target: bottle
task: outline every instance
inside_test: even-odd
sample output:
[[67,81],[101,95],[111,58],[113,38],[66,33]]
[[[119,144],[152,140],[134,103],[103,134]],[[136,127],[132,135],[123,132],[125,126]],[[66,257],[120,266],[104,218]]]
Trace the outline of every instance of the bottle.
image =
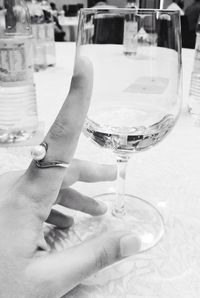
[[[126,14],[128,15],[127,16],[124,23],[124,33],[123,42],[124,50],[124,54],[129,56],[138,54],[137,53],[138,41],[137,42],[138,25],[137,20],[136,22],[135,16]],[[130,9],[130,8],[134,9],[138,9],[139,7],[139,0],[127,0],[126,8]]]
[[33,39],[31,29],[30,18],[27,6],[22,0],[4,0],[3,12],[1,16],[0,29],[0,143],[11,143],[28,139],[37,129],[38,125],[35,87],[33,77],[33,60],[32,43]]
[[138,54],[137,53],[138,41],[137,42],[138,24],[135,18],[135,15],[129,14],[128,13],[124,22],[124,33],[123,40],[124,54],[129,56]]
[[44,24],[44,36],[46,52],[46,58],[47,66],[55,66],[56,62],[55,42],[54,33],[54,20],[51,12],[51,8],[47,0],[42,0],[40,3],[42,10],[43,10],[45,23]]
[[27,2],[27,3],[30,15],[31,15],[31,21],[33,37],[33,43],[34,63],[34,67],[35,71],[43,70],[47,68],[46,46],[45,41],[45,23],[44,14],[42,9],[38,2],[34,0],[33,1],[29,0]]
[[199,18],[197,27],[196,32],[196,39],[195,50],[194,59],[193,68],[191,76],[190,86],[189,93],[189,97],[187,109],[189,113],[190,114],[198,118],[200,118],[200,18]]

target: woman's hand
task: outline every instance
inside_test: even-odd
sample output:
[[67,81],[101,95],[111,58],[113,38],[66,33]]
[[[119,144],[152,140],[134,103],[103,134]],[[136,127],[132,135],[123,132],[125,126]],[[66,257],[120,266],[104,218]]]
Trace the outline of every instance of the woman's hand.
[[71,164],[68,169],[56,167],[44,169],[38,168],[33,160],[26,172],[14,172],[6,174],[0,177],[1,196],[0,201],[0,297],[5,298],[54,298],[61,297],[91,274],[125,257],[136,253],[140,248],[140,242],[137,238],[126,231],[106,233],[61,252],[55,253],[50,251],[44,237],[43,224],[46,221],[61,228],[69,227],[73,222],[73,218],[64,215],[52,209],[53,204],[57,203],[72,209],[76,209],[94,215],[100,215],[106,212],[106,207],[90,198],[81,194],[69,187],[76,181],[92,182],[115,179],[115,168],[104,165],[97,165],[82,161],[73,160],[74,153],[89,105],[92,87],[92,70],[87,61],[79,61],[74,73],[69,94],[57,118],[47,134],[44,140],[48,145],[48,150],[44,161],[60,160]]

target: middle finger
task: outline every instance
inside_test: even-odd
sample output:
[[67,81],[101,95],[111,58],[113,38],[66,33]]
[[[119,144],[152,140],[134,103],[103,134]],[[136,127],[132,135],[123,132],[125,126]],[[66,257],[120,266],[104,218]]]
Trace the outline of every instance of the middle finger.
[[105,204],[101,202],[99,202],[93,199],[88,196],[82,194],[75,190],[71,188],[66,188],[68,189],[64,189],[60,190],[58,197],[56,201],[57,204],[61,205],[70,209],[76,210],[95,216],[103,215],[107,210],[107,208]]

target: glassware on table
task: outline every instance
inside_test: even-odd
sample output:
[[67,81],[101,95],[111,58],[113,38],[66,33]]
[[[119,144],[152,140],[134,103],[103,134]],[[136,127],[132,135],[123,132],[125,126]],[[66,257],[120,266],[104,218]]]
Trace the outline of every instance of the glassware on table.
[[[108,213],[100,218],[90,218],[85,226],[93,234],[110,229],[111,225],[114,229],[127,229],[133,232],[140,238],[142,243],[141,252],[150,249],[158,243],[164,232],[164,225],[162,216],[155,206],[149,202],[125,192],[125,184],[127,163],[133,153],[139,152],[152,147],[164,139],[174,126],[179,115],[181,104],[180,88],[181,74],[181,52],[180,29],[180,20],[178,12],[161,10],[127,9],[85,9],[80,12],[79,20],[76,58],[87,57],[93,65],[94,79],[91,103],[84,127],[84,134],[100,147],[112,150],[116,157],[118,168],[118,188],[116,192],[99,195],[95,199],[101,200],[108,205]],[[136,36],[138,44],[136,52],[132,55],[124,54],[123,36],[126,19],[137,21],[138,32]],[[144,46],[139,40],[141,28],[148,34],[156,35],[156,42],[150,42],[145,44],[145,51],[139,48]],[[93,36],[88,38],[86,28],[93,23]],[[84,235],[84,226],[81,235]]]
[[31,19],[32,30],[33,38],[33,46],[34,66],[34,70],[37,71],[43,70],[47,68],[46,45],[45,47],[45,24],[44,13],[42,8],[40,4],[36,1],[29,0],[27,3]]
[[56,62],[56,55],[55,44],[54,31],[55,23],[54,25],[54,20],[49,2],[47,1],[49,0],[42,0],[40,3],[42,9],[44,13],[44,19],[45,23],[44,26],[45,38],[45,42],[46,56],[47,66],[55,66]]
[[188,104],[187,108],[190,115],[197,119],[197,123],[199,123],[200,115],[200,59],[199,55],[200,47],[200,17],[199,17],[196,29],[196,35],[195,48],[193,66],[191,77],[189,93]]
[[11,143],[28,139],[38,128],[38,124],[36,100],[35,87],[33,77],[33,65],[32,44],[33,40],[32,36],[30,19],[28,9],[24,2],[21,0],[4,0],[3,10],[1,12],[0,19],[0,108],[0,143]]
[[[147,15],[145,10],[140,10],[140,14],[128,14],[125,16],[124,25],[124,29],[123,33],[124,39],[123,38],[124,48],[124,53],[127,55],[132,55],[141,54],[145,55],[146,47],[152,45],[152,46],[156,46],[157,42],[157,38],[156,25],[152,23],[156,21],[156,17],[152,19],[151,15]],[[136,52],[140,51],[140,53]]]
[[49,66],[55,66],[56,62],[55,42],[54,33],[54,23],[53,16],[51,12],[51,8],[47,0],[39,1],[35,1],[33,2],[29,0],[27,3],[29,8],[29,11],[31,16],[32,28],[34,39],[34,66],[36,71],[45,69]]

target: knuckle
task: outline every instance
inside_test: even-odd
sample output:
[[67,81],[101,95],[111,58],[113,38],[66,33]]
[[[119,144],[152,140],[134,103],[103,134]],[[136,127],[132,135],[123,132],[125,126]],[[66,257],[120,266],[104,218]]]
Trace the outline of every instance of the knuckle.
[[103,241],[101,242],[105,244],[100,247],[99,246],[99,251],[96,251],[96,269],[99,270],[103,269],[103,268],[112,264],[122,259],[121,256],[119,239],[121,239],[114,233],[108,233],[103,240]]
[[96,257],[96,263],[95,261],[96,268],[97,270],[101,270],[102,269],[110,264],[110,256],[106,248],[104,247],[102,247],[100,252]]
[[56,119],[54,123],[49,132],[49,134],[50,138],[54,139],[61,138],[65,136],[70,133],[70,131],[68,127],[65,122],[66,121],[64,121],[60,119]]

